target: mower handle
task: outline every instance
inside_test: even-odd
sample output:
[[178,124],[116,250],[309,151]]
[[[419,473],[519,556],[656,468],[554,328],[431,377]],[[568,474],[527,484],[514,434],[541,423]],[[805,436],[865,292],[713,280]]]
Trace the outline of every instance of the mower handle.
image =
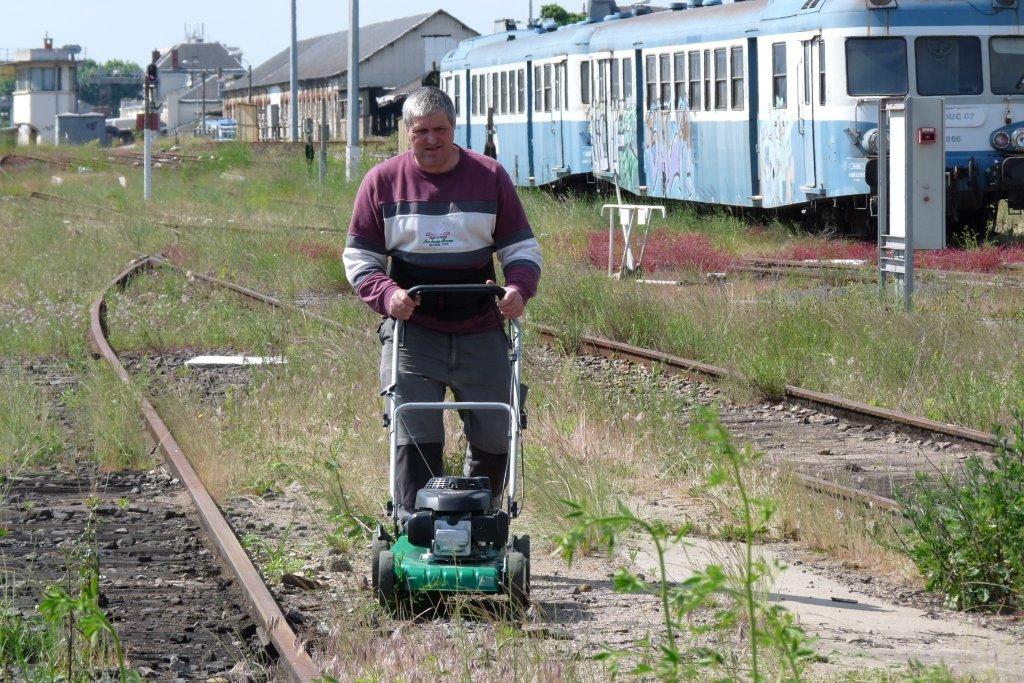
[[414,298],[422,294],[445,294],[449,293],[472,294],[491,294],[499,298],[503,298],[505,294],[505,289],[499,285],[493,284],[434,284],[432,285],[416,285],[407,290],[407,294],[411,297]]

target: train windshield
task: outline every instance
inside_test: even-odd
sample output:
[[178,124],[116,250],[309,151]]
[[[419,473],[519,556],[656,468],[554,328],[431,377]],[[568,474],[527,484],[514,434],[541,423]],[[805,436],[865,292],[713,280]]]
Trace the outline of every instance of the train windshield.
[[949,37],[930,36],[917,38],[915,42],[917,88],[919,95],[973,95],[982,93],[981,43],[979,38],[967,36]]
[[992,37],[990,41],[990,69],[992,90],[993,94],[1024,94],[1024,37]]
[[850,96],[906,94],[908,90],[908,75],[906,41],[902,38],[849,38],[846,42],[847,76],[847,91]]

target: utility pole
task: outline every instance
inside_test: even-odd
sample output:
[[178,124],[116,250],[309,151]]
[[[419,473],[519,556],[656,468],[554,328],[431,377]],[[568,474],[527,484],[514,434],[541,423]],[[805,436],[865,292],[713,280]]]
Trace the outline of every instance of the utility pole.
[[290,59],[290,115],[291,141],[295,142],[299,141],[298,84],[297,24],[297,0],[291,0],[291,36]]
[[348,129],[346,149],[346,179],[351,182],[358,175],[361,154],[360,141],[359,80],[359,37],[358,0],[349,0],[349,39],[347,85],[347,105]]

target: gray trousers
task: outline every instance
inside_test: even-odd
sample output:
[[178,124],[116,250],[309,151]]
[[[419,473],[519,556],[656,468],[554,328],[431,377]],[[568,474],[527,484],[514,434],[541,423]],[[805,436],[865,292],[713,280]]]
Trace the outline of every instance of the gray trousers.
[[[446,389],[450,388],[456,401],[492,402],[508,403],[510,397],[511,369],[508,357],[509,342],[503,330],[465,334],[441,333],[407,322],[400,343],[396,398],[397,403],[443,401]],[[415,494],[431,476],[443,476],[441,457],[444,440],[443,414],[440,410],[404,412],[398,423],[397,503],[409,511],[414,508]],[[496,411],[460,411],[464,432],[469,445],[464,473],[468,476],[489,476],[495,500],[501,495],[510,444],[508,414]],[[379,332],[382,345],[380,376],[382,390],[390,384],[394,319],[382,322]]]

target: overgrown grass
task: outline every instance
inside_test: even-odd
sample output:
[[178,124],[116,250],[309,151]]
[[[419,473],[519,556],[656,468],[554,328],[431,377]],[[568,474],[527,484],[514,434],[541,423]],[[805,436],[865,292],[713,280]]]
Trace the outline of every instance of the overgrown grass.
[[64,445],[64,436],[59,422],[53,412],[48,398],[39,386],[17,375],[0,373],[0,472],[7,472],[51,460],[59,454]]
[[78,437],[81,441],[80,450],[90,454],[103,469],[111,471],[149,466],[152,462],[148,446],[142,431],[143,426],[138,398],[141,388],[137,386],[126,386],[106,362],[93,361],[87,364],[82,373],[79,386],[69,402],[76,415]]
[[547,275],[544,294],[534,305],[535,320],[555,325],[571,336],[589,332],[734,368],[740,373],[743,385],[763,397],[778,398],[787,383],[827,391],[937,419],[983,429],[1008,418],[1008,407],[1024,401],[1024,343],[1017,322],[996,326],[980,324],[972,299],[946,298],[942,313],[925,312],[908,315],[883,309],[873,286],[855,286],[821,297],[790,298],[780,294],[756,302],[736,301],[721,289],[692,290],[687,298],[657,297],[642,285],[613,282],[585,270],[564,269]]

